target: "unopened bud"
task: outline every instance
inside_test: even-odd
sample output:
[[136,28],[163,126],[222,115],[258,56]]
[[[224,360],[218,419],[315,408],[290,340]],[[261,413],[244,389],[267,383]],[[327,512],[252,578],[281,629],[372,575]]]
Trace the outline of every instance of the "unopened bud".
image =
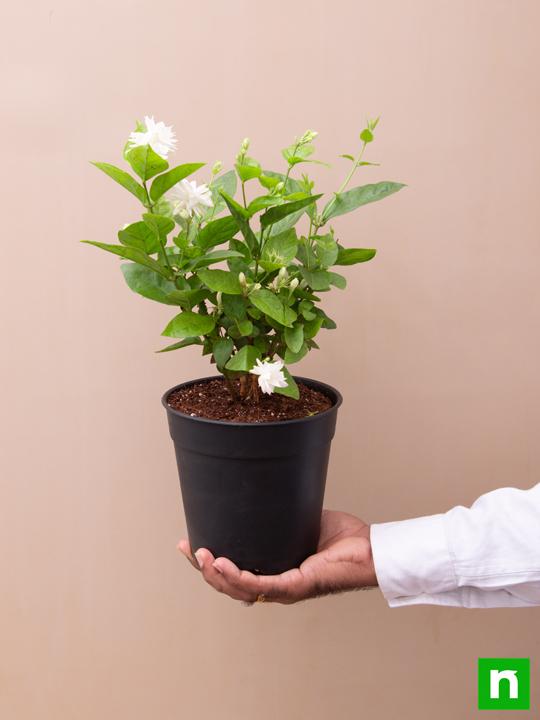
[[218,291],[216,295],[216,305],[219,311],[220,310],[222,309],[222,292],[220,291]]
[[251,291],[259,290],[262,287],[260,283],[256,283],[252,286]]
[[285,186],[285,182],[281,181],[275,186],[275,191],[276,193],[280,193],[284,190]]
[[179,211],[179,215],[183,220],[187,220],[191,217],[190,212],[185,209],[183,209]]
[[246,137],[246,138],[243,139],[241,146],[241,151],[245,153],[248,149],[250,144],[250,139]]
[[241,271],[238,276],[238,278],[240,285],[244,288],[248,287],[247,286],[246,276],[245,276],[244,272]]
[[307,130],[304,134],[300,140],[301,143],[309,143],[313,141],[317,136],[318,135],[317,131],[311,130]]
[[285,279],[288,275],[287,269],[285,267],[281,267],[278,273],[278,276],[280,280],[281,280]]
[[299,279],[297,278],[293,278],[290,283],[289,286],[290,291],[292,292],[298,287],[299,283]]
[[306,280],[303,279],[300,283],[299,285],[300,289],[305,289],[307,286],[308,285]]
[[211,173],[214,176],[218,174],[221,170],[223,166],[222,162],[221,161],[217,161],[212,168]]

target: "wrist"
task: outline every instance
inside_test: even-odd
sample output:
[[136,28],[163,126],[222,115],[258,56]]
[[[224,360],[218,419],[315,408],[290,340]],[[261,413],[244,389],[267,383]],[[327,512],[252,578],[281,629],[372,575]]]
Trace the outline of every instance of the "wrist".
[[362,578],[359,587],[377,587],[378,583],[372,551],[371,538],[371,525],[366,525],[361,532],[361,536],[366,540],[364,557],[362,561]]

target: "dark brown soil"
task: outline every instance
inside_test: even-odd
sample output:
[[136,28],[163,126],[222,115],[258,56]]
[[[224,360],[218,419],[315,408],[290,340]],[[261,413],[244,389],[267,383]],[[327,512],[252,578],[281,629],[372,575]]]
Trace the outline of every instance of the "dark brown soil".
[[300,398],[297,400],[277,394],[267,395],[261,393],[257,404],[251,400],[243,401],[233,399],[224,380],[220,378],[191,385],[173,392],[168,398],[168,404],[174,409],[192,416],[234,422],[259,423],[295,419],[317,414],[332,407],[332,401],[322,393],[299,383]]

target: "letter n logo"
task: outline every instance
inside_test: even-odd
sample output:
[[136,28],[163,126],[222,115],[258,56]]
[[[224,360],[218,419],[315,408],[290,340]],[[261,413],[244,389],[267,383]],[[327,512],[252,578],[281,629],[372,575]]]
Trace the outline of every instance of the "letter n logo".
[[509,710],[530,710],[530,660],[526,658],[478,658],[478,708],[482,710],[498,709]]

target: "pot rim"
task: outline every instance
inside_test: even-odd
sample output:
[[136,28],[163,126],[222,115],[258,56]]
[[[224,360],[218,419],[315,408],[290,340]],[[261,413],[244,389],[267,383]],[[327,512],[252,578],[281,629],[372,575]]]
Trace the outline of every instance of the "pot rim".
[[219,420],[191,415],[172,408],[167,401],[171,393],[180,388],[200,382],[204,382],[224,377],[221,375],[213,375],[182,382],[168,389],[162,396],[161,401],[167,412],[191,420],[189,421],[198,422],[215,425],[237,427],[257,427],[282,426],[301,423],[305,422],[314,421],[332,412],[336,412],[343,402],[343,398],[340,392],[332,386],[319,380],[294,375],[293,378],[297,381],[303,382],[308,385],[315,385],[320,387],[322,391],[332,400],[332,394],[336,398],[331,407],[314,415],[285,420],[271,421],[258,423],[250,422],[243,422],[223,420]]

